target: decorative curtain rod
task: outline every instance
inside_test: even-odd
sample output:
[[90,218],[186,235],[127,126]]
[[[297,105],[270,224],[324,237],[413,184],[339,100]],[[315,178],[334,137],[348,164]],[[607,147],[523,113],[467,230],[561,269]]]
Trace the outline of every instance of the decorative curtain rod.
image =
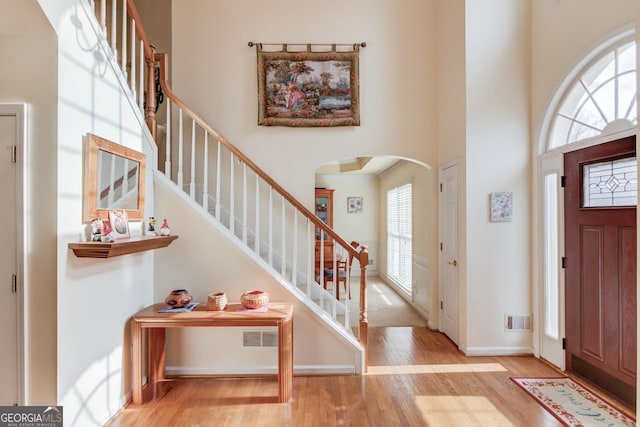
[[256,46],[257,49],[262,50],[263,46],[282,46],[283,50],[287,51],[288,46],[306,46],[307,51],[311,52],[313,46],[331,46],[332,50],[335,50],[337,46],[351,46],[356,51],[359,47],[366,48],[366,42],[355,43],[351,44],[347,43],[338,44],[334,43],[315,43],[317,44],[309,43],[269,43],[255,42],[249,41],[247,46],[252,47]]

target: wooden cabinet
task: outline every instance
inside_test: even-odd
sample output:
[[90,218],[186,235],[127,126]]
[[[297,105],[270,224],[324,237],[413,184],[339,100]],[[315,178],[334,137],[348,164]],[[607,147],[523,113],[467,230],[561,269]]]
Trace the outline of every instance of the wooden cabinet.
[[[315,234],[316,239],[315,248],[315,257],[316,273],[320,272],[320,263],[322,258],[324,269],[331,268],[334,250],[334,244],[333,240],[327,233],[323,233],[321,229],[317,228]],[[315,188],[315,215],[333,229],[333,189]],[[325,254],[321,258],[321,252]]]
[[[330,227],[333,228],[333,189],[315,188],[315,215]],[[321,238],[320,229],[316,229],[316,239],[318,242]],[[327,240],[331,238],[325,233],[324,239]]]

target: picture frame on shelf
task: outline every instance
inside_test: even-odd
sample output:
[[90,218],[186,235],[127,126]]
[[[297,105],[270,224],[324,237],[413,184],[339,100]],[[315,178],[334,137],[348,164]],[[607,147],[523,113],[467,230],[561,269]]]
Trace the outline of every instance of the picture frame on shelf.
[[122,209],[116,210],[110,210],[108,215],[111,228],[111,232],[114,239],[125,239],[130,237],[130,230],[128,220],[127,211]]

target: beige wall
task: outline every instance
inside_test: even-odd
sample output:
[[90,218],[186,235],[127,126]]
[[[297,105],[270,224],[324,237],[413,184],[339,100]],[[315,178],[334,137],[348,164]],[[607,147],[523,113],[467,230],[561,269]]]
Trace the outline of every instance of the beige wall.
[[[530,270],[531,191],[530,148],[530,70],[531,20],[530,0],[491,0],[487,2],[467,1],[466,16],[467,129],[466,164],[466,266],[466,278],[467,332],[466,343],[461,343],[469,354],[499,353],[503,348],[507,351],[531,351],[531,332],[509,332],[504,330],[504,315],[530,315],[532,308]],[[496,191],[513,191],[513,221],[505,223],[493,223],[489,221],[489,194]]]
[[[437,164],[435,137],[436,123],[435,100],[435,1],[411,0],[380,0],[374,6],[366,0],[347,1],[333,0],[308,5],[290,0],[277,0],[266,3],[258,0],[246,0],[237,2],[184,0],[173,2],[173,72],[174,92],[210,124],[217,129],[299,200],[312,208],[315,167],[332,160],[368,155],[395,155],[418,160],[428,164]],[[368,46],[360,51],[360,92],[362,124],[358,127],[311,128],[257,127],[257,105],[256,52],[246,44],[250,41],[258,42],[321,43],[347,43],[366,42]]]
[[25,361],[25,405],[47,405],[56,403],[56,279],[56,245],[55,241],[57,216],[56,207],[57,193],[50,183],[55,182],[57,173],[55,135],[57,131],[56,114],[57,82],[57,47],[55,34],[35,0],[17,2],[0,0],[0,55],[2,62],[0,69],[0,103],[27,103],[27,140],[25,149],[26,165],[24,189],[25,193],[25,233],[24,262],[26,270],[20,279],[24,285]]

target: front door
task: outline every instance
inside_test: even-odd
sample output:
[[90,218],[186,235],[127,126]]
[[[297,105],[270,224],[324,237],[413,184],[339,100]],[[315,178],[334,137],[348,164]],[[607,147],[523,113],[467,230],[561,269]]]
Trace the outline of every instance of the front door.
[[566,365],[568,370],[582,376],[612,393],[635,407],[636,363],[636,235],[637,167],[635,151],[635,136],[565,154],[564,168],[566,179],[565,188],[566,346]]
[[19,403],[18,390],[19,367],[18,360],[18,300],[16,290],[14,286],[15,281],[14,277],[17,273],[17,223],[16,219],[17,211],[17,167],[13,160],[13,148],[17,143],[17,119],[15,114],[6,114],[0,109],[0,197],[3,202],[0,211],[0,222],[3,226],[2,246],[0,244],[0,293],[3,303],[0,312],[0,341],[3,347],[0,356],[0,405],[7,406]]

